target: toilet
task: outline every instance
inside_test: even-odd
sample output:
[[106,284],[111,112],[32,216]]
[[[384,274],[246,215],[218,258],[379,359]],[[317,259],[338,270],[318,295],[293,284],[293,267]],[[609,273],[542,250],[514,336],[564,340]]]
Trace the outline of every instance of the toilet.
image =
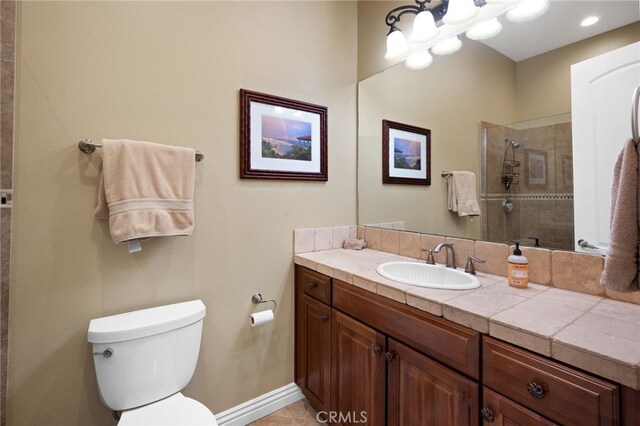
[[196,365],[200,347],[203,319],[207,310],[201,299],[186,302],[140,310],[91,320],[88,331],[88,341],[93,345],[93,357],[100,397],[103,403],[112,410],[122,412],[117,426],[146,425],[217,425],[214,415],[205,405],[180,393],[192,378]]

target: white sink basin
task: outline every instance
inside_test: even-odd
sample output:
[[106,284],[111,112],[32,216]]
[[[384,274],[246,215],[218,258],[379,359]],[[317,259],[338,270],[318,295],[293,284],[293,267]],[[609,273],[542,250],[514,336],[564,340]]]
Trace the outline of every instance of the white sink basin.
[[442,289],[459,290],[465,290],[477,288],[481,285],[475,276],[456,270],[439,265],[432,265],[423,263],[411,262],[403,262],[389,262],[379,265],[376,270],[379,274],[388,279],[402,283],[416,286]]

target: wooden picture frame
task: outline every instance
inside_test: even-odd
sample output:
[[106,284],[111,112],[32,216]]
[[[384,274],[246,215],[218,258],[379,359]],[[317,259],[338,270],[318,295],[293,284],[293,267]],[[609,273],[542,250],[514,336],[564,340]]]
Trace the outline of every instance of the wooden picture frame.
[[240,178],[327,181],[327,107],[242,89],[240,93]]
[[383,183],[397,184],[430,185],[431,181],[430,153],[431,137],[431,130],[388,120],[382,120],[382,159]]

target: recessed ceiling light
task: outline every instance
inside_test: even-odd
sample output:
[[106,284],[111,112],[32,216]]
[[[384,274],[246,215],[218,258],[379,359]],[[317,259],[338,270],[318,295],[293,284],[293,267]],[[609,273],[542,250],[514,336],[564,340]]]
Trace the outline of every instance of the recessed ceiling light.
[[583,27],[587,27],[593,25],[598,22],[600,18],[596,16],[590,16],[584,19],[583,19],[580,25]]

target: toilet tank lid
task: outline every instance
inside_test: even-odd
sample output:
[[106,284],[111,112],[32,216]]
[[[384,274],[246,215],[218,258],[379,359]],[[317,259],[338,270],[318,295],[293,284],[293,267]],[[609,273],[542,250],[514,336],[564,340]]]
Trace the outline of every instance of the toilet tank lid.
[[88,342],[93,343],[111,343],[135,339],[153,335],[180,328],[194,323],[205,317],[206,308],[201,299],[179,303],[140,310],[91,320],[88,331]]

